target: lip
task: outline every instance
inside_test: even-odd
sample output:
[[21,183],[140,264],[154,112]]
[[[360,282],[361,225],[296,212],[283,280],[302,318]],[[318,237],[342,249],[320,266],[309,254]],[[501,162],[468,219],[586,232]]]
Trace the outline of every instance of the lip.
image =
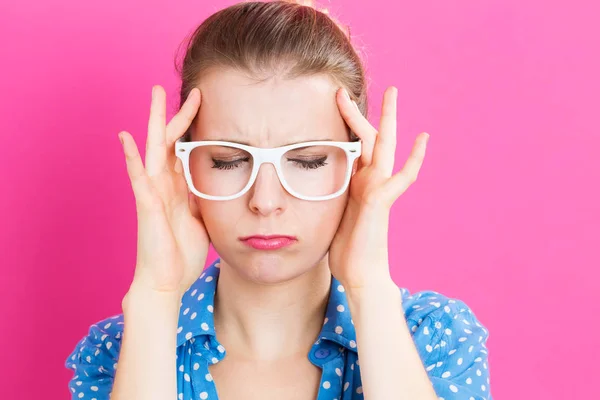
[[274,250],[289,246],[296,242],[297,238],[293,236],[276,234],[274,235],[255,235],[239,238],[243,243],[253,248],[260,250]]

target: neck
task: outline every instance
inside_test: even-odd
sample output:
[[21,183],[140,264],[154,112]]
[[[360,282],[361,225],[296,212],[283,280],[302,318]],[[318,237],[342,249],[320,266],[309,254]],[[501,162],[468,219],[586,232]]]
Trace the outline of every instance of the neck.
[[223,344],[229,355],[233,354],[237,358],[267,361],[299,356],[304,358],[316,340],[322,327],[327,305],[331,281],[331,274],[325,257],[323,261],[306,273],[289,281],[273,285],[263,285],[247,281],[222,261],[215,295],[214,320],[219,342]]

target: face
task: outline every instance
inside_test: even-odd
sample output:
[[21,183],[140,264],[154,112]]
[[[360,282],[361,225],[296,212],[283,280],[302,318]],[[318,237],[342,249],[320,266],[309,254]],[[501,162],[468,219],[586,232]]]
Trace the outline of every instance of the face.
[[[213,201],[194,197],[213,245],[225,263],[246,280],[264,284],[272,284],[287,281],[308,272],[323,262],[347,204],[347,191],[340,197],[323,201],[308,201],[299,199],[289,194],[280,183],[273,165],[263,164],[251,189],[240,198],[224,201]],[[263,82],[257,82],[234,70],[222,68],[204,75],[198,85],[202,94],[202,102],[191,130],[193,140],[220,140],[237,142],[264,148],[271,148],[299,142],[318,140],[349,141],[349,131],[336,105],[335,94],[338,86],[326,76],[301,77],[291,80],[274,77]],[[241,241],[241,237],[276,234],[293,236],[297,239],[289,245],[275,250],[258,250]]]

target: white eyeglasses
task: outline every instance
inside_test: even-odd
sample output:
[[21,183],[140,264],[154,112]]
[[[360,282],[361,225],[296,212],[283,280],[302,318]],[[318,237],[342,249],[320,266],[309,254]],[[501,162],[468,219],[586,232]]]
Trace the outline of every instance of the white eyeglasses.
[[328,200],[339,196],[348,188],[354,162],[361,154],[361,142],[313,141],[293,144],[275,148],[261,148],[225,141],[201,141],[183,142],[181,137],[175,144],[176,156],[181,159],[184,170],[184,175],[189,188],[196,196],[210,200],[232,200],[245,194],[254,184],[262,163],[272,163],[282,185],[288,193],[300,199],[312,201]]

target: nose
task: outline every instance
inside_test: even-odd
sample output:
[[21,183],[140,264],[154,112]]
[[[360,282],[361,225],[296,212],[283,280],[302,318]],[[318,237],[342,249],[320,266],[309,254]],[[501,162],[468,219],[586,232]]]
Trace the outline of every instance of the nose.
[[287,192],[281,184],[274,165],[266,163],[261,165],[254,183],[249,192],[250,193],[249,206],[250,210],[255,213],[267,216],[275,212],[280,213],[285,209],[286,197]]

